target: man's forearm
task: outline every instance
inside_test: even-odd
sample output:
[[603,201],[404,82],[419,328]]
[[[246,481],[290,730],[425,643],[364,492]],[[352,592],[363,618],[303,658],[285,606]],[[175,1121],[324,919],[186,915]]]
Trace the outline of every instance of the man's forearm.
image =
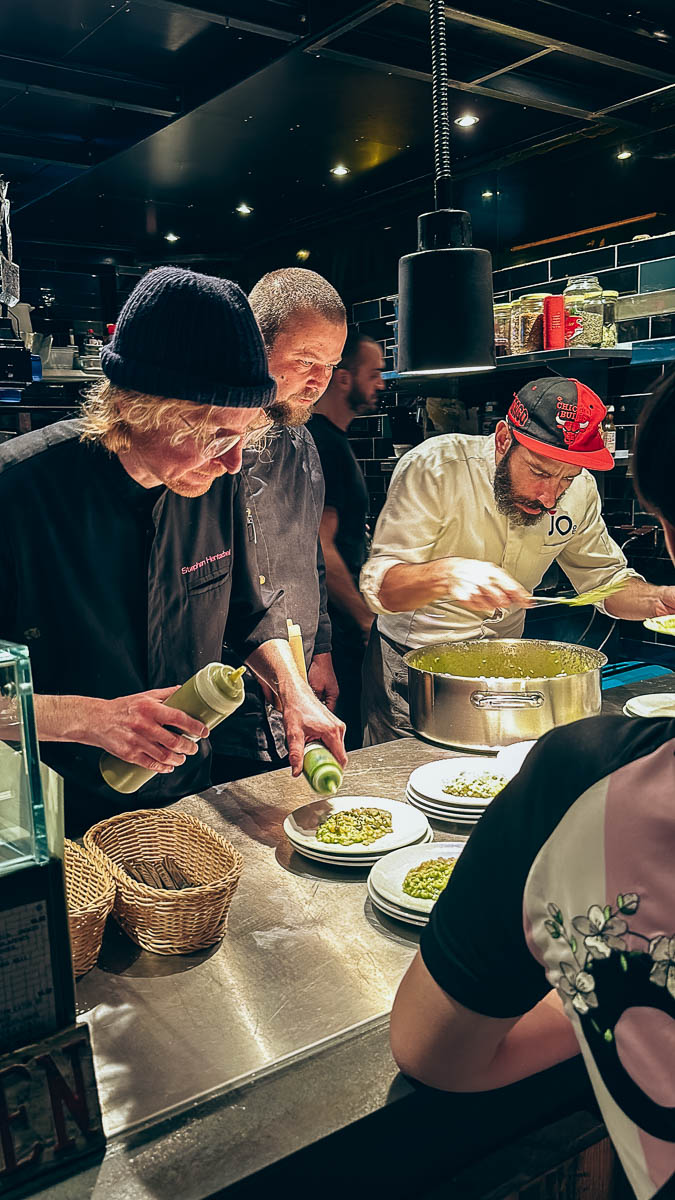
[[290,700],[307,685],[301,677],[294,659],[289,643],[283,639],[271,639],[264,643],[249,655],[246,661],[251,670],[282,700]]
[[447,569],[440,564],[447,564],[447,560],[438,560],[425,563],[401,563],[391,567],[384,577],[379,592],[379,599],[382,606],[391,612],[410,612],[427,605],[447,594]]
[[326,584],[329,598],[332,604],[348,614],[360,628],[365,629],[372,625],[373,615],[354,583],[352,576],[337,549],[324,547],[324,556],[326,567]]
[[660,601],[665,589],[641,579],[630,579],[624,588],[607,599],[604,604],[606,612],[611,616],[626,620],[642,620],[652,616],[661,615]]
[[85,711],[91,715],[95,710],[102,710],[107,702],[98,698],[66,695],[34,695],[34,706],[38,739],[39,741],[88,743],[87,724],[85,720]]

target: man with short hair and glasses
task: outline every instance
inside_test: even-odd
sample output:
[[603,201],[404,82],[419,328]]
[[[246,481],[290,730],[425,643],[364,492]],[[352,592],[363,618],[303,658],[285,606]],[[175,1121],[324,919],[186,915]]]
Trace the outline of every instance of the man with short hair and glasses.
[[[270,372],[278,388],[267,414],[275,423],[261,453],[254,448],[244,451],[242,477],[250,536],[257,546],[263,596],[282,591],[279,603],[285,618],[300,626],[308,680],[317,697],[334,710],[339,689],[331,661],[331,623],[327,613],[326,574],[318,533],[324,505],[324,481],[316,446],[305,425],[340,359],[346,335],[346,312],[337,291],[321,275],[303,268],[281,268],[262,277],[250,292],[250,303],[264,339]],[[245,704],[213,733],[213,744],[220,774],[235,778],[265,771],[286,763],[287,748],[283,724],[274,707],[267,704],[257,681],[247,676]]]
[[224,638],[279,697],[294,775],[300,774],[306,739],[321,738],[344,765],[343,726],[316,698],[294,666],[277,594],[262,596],[255,545],[249,541],[239,476],[244,447],[269,426],[267,413],[275,393],[260,335],[244,293],[232,282],[166,266],[147,273],[122,308],[113,340],[102,352],[103,381],[84,403],[82,421],[63,421],[0,446],[0,504],[5,522],[0,552],[0,637],[29,646],[36,692],[35,707],[42,758],[66,779],[66,825],[71,836],[129,803],[105,784],[97,766],[101,750],[156,772],[132,805],[150,806],[166,803],[214,783],[208,730],[201,722],[163,704],[179,685],[208,662],[221,659]]

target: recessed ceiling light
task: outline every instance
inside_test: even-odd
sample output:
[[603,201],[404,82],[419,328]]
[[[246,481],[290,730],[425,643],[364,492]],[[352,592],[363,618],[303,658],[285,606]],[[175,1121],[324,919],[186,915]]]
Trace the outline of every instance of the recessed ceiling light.
[[236,212],[244,216],[248,216],[253,212],[253,208],[244,202],[243,202],[236,207]]
[[491,190],[484,190],[481,194],[482,198],[485,199],[489,199],[493,198],[494,194]]
[[170,232],[165,235],[165,239],[169,242],[174,243],[180,240],[179,236],[172,232]]
[[460,127],[467,128],[476,125],[479,121],[478,117],[470,113],[466,113],[455,119],[454,124]]
[[310,250],[305,248],[301,248],[296,251],[296,257],[299,261],[303,262],[307,261],[310,256]]
[[617,153],[616,158],[620,161],[629,160],[632,156],[632,151],[628,149],[622,149]]
[[339,164],[332,168],[331,167],[330,173],[338,177],[342,177],[347,175],[350,173],[350,169],[343,164]]

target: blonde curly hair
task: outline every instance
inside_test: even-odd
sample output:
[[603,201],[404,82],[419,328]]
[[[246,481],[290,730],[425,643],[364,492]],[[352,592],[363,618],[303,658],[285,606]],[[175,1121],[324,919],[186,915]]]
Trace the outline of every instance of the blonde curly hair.
[[[173,447],[187,440],[208,440],[212,417],[211,406],[194,420],[192,414],[203,406],[184,400],[163,398],[120,388],[104,378],[90,388],[81,405],[81,441],[101,443],[113,454],[131,450],[133,432],[152,432],[173,424],[177,425],[169,440]],[[251,441],[251,435],[259,434],[260,441],[269,427],[267,423],[248,432],[247,442]],[[176,418],[185,419],[190,416],[190,424],[178,425]]]

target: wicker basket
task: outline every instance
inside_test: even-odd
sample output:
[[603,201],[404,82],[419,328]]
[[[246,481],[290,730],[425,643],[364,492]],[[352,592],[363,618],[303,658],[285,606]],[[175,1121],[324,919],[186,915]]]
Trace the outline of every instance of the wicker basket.
[[79,846],[66,839],[64,856],[68,915],[74,973],[79,977],[93,967],[96,962],[100,951],[105,923],[114,903],[115,887],[111,874],[106,870],[101,861],[97,861]]
[[[205,948],[219,941],[226,932],[228,911],[243,867],[242,857],[231,844],[195,817],[181,813],[150,809],[118,814],[93,826],[84,836],[85,847],[112,873],[117,888],[113,915],[132,940],[144,948],[160,954],[182,954]],[[166,858],[173,860],[187,879],[199,881],[197,885],[178,890],[151,887],[132,878],[124,868],[123,863]]]

